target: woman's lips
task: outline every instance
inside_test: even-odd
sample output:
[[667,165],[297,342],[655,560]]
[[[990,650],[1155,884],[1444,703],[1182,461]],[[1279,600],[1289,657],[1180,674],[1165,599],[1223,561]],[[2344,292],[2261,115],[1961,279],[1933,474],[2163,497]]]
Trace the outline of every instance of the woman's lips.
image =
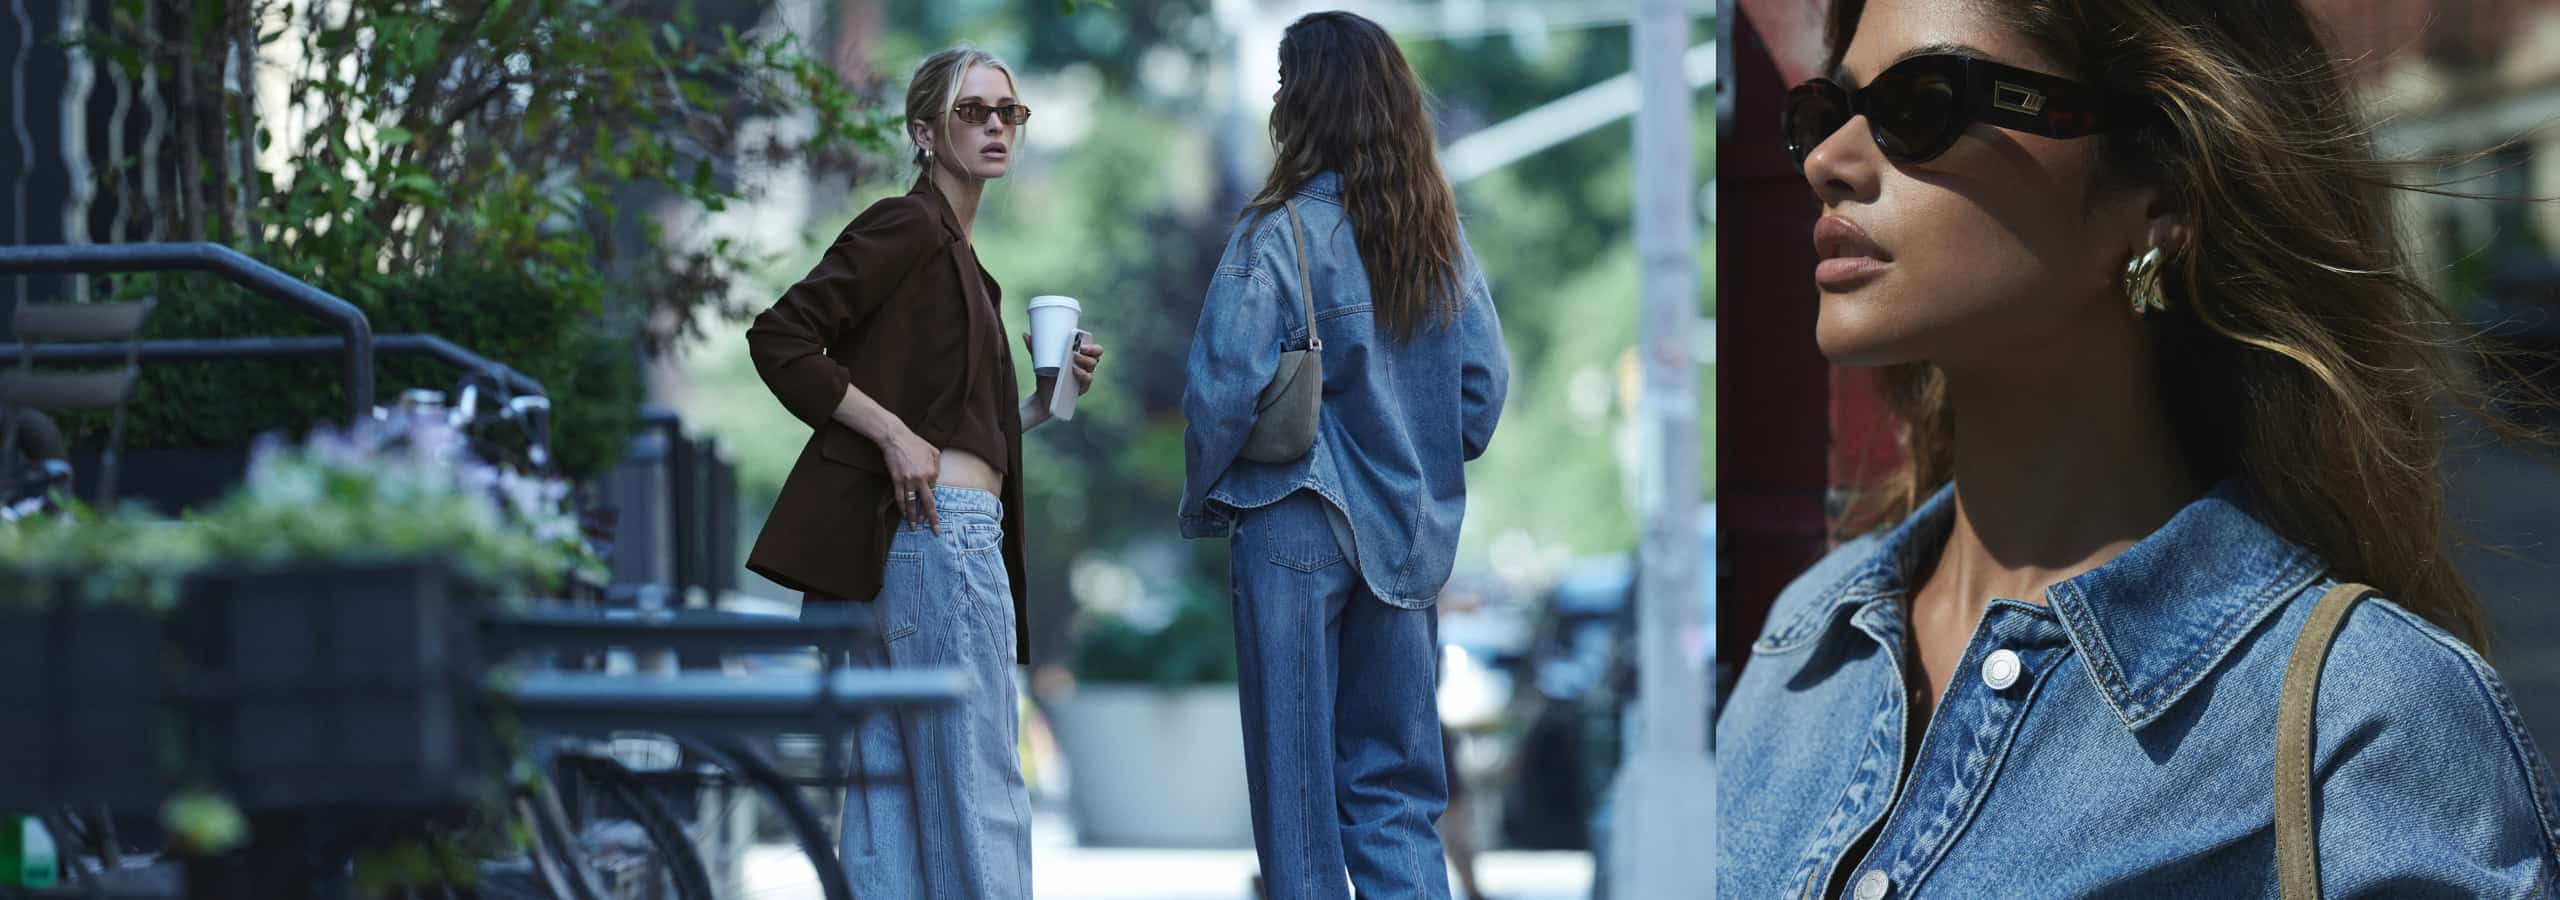
[[1854,222],[1836,215],[1820,218],[1812,231],[1818,261],[1814,275],[1817,284],[1824,289],[1837,291],[1855,288],[1878,276],[1890,265],[1891,255],[1885,252]]
[[1820,287],[1836,292],[1855,288],[1878,276],[1889,266],[1888,262],[1870,257],[1844,257],[1822,260],[1816,265],[1815,280]]

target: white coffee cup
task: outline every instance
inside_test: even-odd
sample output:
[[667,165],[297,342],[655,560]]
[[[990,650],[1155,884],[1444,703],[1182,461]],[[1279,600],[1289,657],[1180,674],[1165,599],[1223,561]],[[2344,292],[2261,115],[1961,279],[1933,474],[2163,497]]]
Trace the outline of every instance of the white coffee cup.
[[1032,298],[1028,305],[1031,333],[1031,348],[1035,372],[1042,377],[1052,377],[1057,375],[1072,347],[1080,313],[1080,303],[1074,298],[1056,295],[1043,295]]

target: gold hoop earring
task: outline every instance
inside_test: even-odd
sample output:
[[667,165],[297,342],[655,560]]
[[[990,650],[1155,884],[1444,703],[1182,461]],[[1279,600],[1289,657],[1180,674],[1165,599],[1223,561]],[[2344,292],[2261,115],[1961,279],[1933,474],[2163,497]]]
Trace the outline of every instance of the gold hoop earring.
[[2132,313],[2138,318],[2145,316],[2148,311],[2165,311],[2167,307],[2160,279],[2160,264],[2164,255],[2156,245],[2129,262],[2124,277],[2126,289]]

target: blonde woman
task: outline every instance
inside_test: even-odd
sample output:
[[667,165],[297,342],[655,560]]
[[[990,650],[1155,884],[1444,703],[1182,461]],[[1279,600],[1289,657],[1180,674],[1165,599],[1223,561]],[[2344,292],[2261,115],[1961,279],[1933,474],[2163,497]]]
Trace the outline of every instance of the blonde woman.
[[[901,770],[905,778],[879,779],[846,799],[841,849],[856,895],[872,898],[1014,898],[1030,896],[1029,804],[1017,753],[1018,717],[1013,671],[1025,655],[1021,433],[1046,419],[1046,405],[1022,401],[1000,311],[1001,288],[980,262],[969,239],[987,182],[1007,174],[1029,114],[1007,65],[983,51],[962,47],[935,53],[918,67],[907,93],[907,128],[920,172],[912,192],[875,203],[845,227],[811,272],[757,318],[746,335],[758,372],[783,405],[813,429],[751,553],[748,568],[819,603],[869,602],[883,640],[855,655],[857,666],[958,668],[970,674],[973,692],[955,707],[867,718],[857,741],[857,763],[872,771]],[[1073,377],[1088,387],[1104,350],[1088,343],[1074,356]]]

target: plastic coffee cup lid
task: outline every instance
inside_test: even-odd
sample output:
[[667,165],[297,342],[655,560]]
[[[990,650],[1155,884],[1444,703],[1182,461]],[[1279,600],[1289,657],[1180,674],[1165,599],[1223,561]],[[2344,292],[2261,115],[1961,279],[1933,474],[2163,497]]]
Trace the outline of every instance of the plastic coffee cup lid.
[[1032,298],[1029,302],[1027,309],[1038,309],[1050,307],[1063,307],[1080,311],[1080,303],[1072,297],[1057,295],[1043,295]]

